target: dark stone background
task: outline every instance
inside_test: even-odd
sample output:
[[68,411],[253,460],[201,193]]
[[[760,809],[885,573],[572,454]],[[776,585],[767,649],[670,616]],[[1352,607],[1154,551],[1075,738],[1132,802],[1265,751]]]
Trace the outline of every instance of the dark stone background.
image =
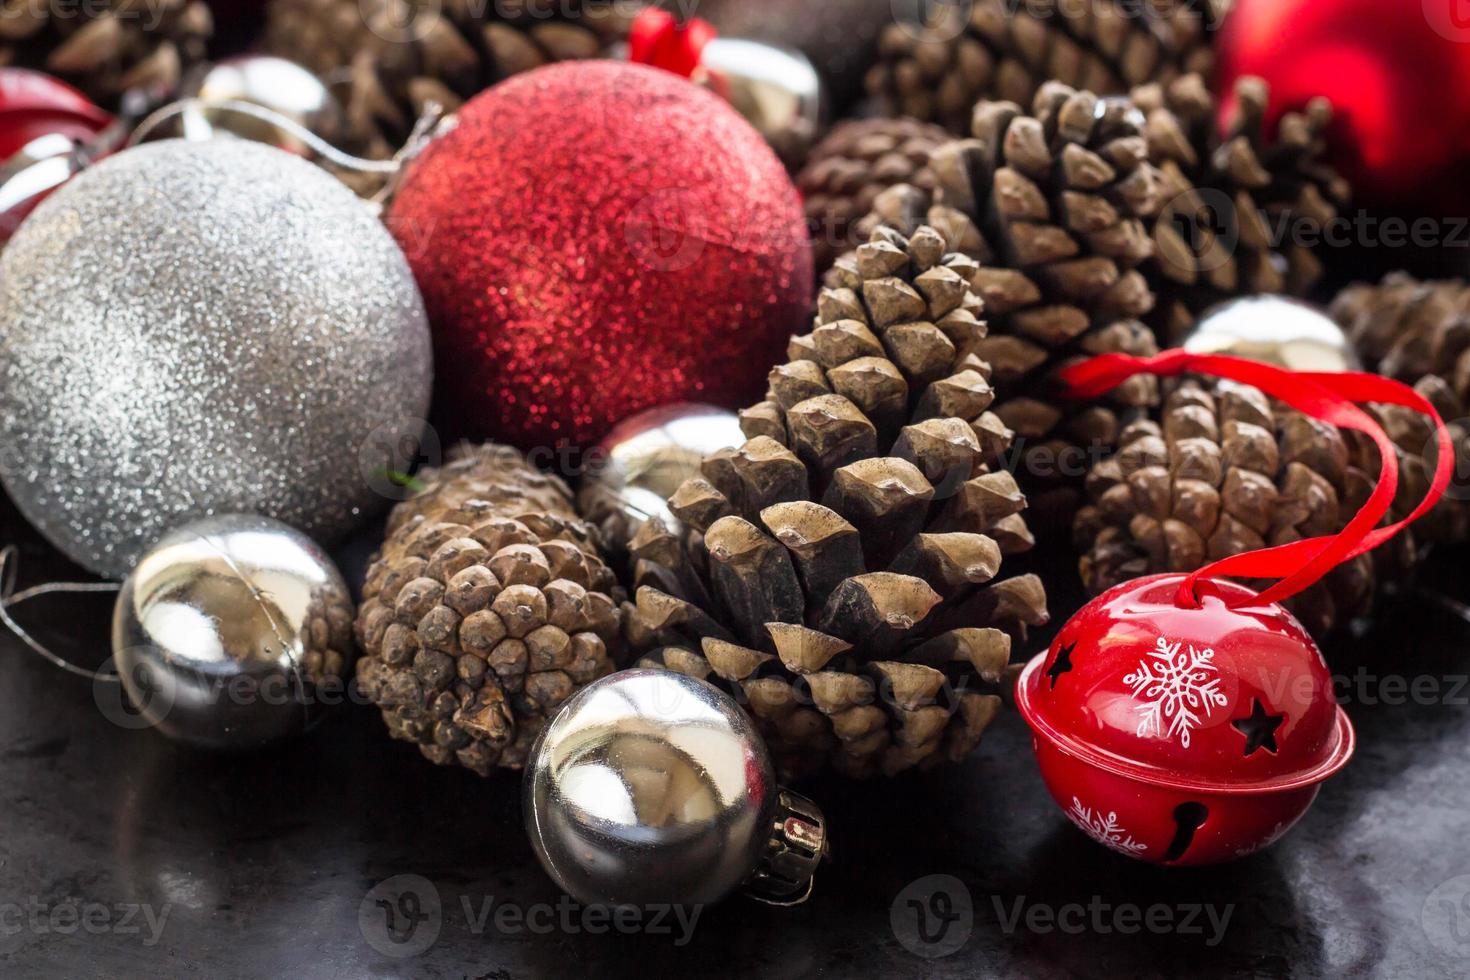
[[[521,827],[517,778],[486,779],[427,765],[412,748],[386,739],[374,708],[344,705],[304,740],[255,756],[211,756],[180,749],[152,731],[122,731],[99,714],[90,685],[41,662],[8,635],[0,636],[0,977],[480,977],[729,975],[783,977],[1365,976],[1460,977],[1470,972],[1470,876],[1470,831],[1470,768],[1464,764],[1470,705],[1464,653],[1470,626],[1429,599],[1429,589],[1470,596],[1463,554],[1441,553],[1368,627],[1333,638],[1329,653],[1361,738],[1358,756],[1296,829],[1275,847],[1226,867],[1166,870],[1132,862],[1093,844],[1067,822],[1039,782],[1021,720],[1009,711],[964,767],[860,785],[836,780],[805,787],[830,816],[833,854],[806,906],[776,910],[739,897],[703,913],[687,945],[672,935],[598,935],[560,929],[542,933],[472,928],[483,903],[555,904],[559,894],[536,864]],[[360,926],[359,908],[376,883],[406,873],[428,879],[443,906],[437,942],[415,959],[393,959],[373,947]],[[936,873],[955,877],[971,895],[973,930],[957,952],[932,961],[911,953],[894,932],[889,909],[909,883]],[[106,654],[108,599],[95,597],[43,597],[21,614],[28,627],[76,659],[97,664]],[[143,918],[138,932],[63,933],[29,922],[32,908],[81,907],[84,902],[113,910],[118,903],[146,903],[168,914],[156,945]],[[3,505],[0,537],[21,542],[21,586],[75,574]],[[1163,903],[1178,922],[1195,905],[1231,915],[1219,940],[1201,911],[1191,932],[1120,934],[1115,916]],[[1358,681],[1359,672],[1433,679],[1439,697],[1398,704],[1394,682]],[[1070,931],[1047,925],[1036,906],[1064,916]],[[346,567],[359,563],[370,534],[343,558]],[[1005,929],[1019,902],[1023,921]]]

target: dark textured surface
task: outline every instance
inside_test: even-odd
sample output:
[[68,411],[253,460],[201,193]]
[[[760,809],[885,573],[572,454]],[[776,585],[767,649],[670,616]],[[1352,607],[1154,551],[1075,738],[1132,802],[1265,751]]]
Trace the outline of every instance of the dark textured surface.
[[[304,741],[255,757],[210,757],[179,750],[152,732],[124,732],[101,717],[89,689],[0,637],[0,977],[515,977],[590,975],[893,976],[1464,976],[1470,969],[1470,904],[1443,907],[1423,926],[1426,898],[1438,884],[1470,872],[1469,690],[1455,689],[1466,670],[1468,627],[1422,600],[1399,602],[1367,633],[1333,646],[1360,733],[1360,756],[1325,792],[1302,825],[1276,847],[1229,867],[1183,871],[1134,864],[1093,844],[1063,819],[1038,781],[1020,721],[1010,712],[965,767],[883,783],[808,786],[829,812],[835,852],[808,906],[782,911],[739,899],[703,913],[689,945],[678,947],[670,936],[505,933],[489,927],[476,935],[461,898],[477,916],[484,902],[555,903],[558,894],[536,866],[520,826],[518,781],[432,768],[408,745],[389,742],[373,709],[346,706]],[[907,952],[890,927],[890,906],[908,883],[929,874],[955,875],[974,897],[974,931],[958,953],[931,962]],[[445,908],[437,942],[417,958],[397,961],[375,950],[359,927],[358,908],[376,882],[404,873],[431,880]],[[142,916],[139,933],[60,934],[29,923],[30,908],[83,907],[82,903],[148,903],[166,918],[156,945]],[[41,599],[25,619],[54,642],[101,659],[106,600]],[[1108,924],[1119,909],[1157,903],[1184,908],[1205,902],[1231,917],[1218,945],[1202,913],[1199,934],[1120,935]],[[1368,704],[1352,679],[1359,663],[1383,673],[1439,678],[1440,704]],[[1021,908],[1083,906],[1078,934],[1003,926],[1020,900]],[[1433,587],[1467,595],[1463,557],[1441,556],[1421,577]],[[66,572],[42,547],[32,543],[22,554],[24,585]],[[1100,931],[1087,905],[1110,907]],[[1457,916],[1461,925],[1459,953],[1446,924]],[[7,540],[19,534],[11,514],[1,527]],[[1391,698],[1395,687],[1365,685]]]

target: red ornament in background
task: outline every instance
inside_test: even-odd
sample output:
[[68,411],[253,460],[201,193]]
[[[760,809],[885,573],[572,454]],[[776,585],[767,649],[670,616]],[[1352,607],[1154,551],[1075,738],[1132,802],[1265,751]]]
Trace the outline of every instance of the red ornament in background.
[[117,148],[125,137],[125,127],[71,86],[48,75],[26,69],[0,68],[0,245],[7,241],[21,222],[45,197],[89,164]]
[[[1470,195],[1464,187],[1463,171],[1470,158],[1470,5],[1460,0],[1237,0],[1222,26],[1217,48],[1220,75],[1215,90],[1230,94],[1240,76],[1259,75],[1271,84],[1270,125],[1285,111],[1301,108],[1314,96],[1328,96],[1334,108],[1333,160],[1352,182],[1357,198],[1367,205],[1423,207],[1435,213],[1469,214]],[[1234,108],[1233,96],[1221,98],[1221,111],[1227,118]]]
[[105,129],[112,120],[111,115],[94,105],[78,90],[46,74],[18,68],[0,68],[0,164],[8,160],[29,143],[40,137],[54,134],[78,141],[86,141]]
[[[1016,685],[1016,705],[1033,732],[1033,744],[1046,786],[1070,818],[1098,842],[1131,857],[1158,863],[1185,865],[1217,863],[1250,853],[1278,839],[1307,811],[1323,781],[1345,766],[1355,747],[1351,723],[1336,701],[1328,668],[1312,638],[1280,602],[1319,581],[1331,568],[1384,542],[1436,504],[1452,476],[1454,456],[1448,431],[1429,402],[1404,385],[1374,375],[1298,373],[1236,358],[1173,350],[1149,359],[1110,354],[1068,368],[1062,376],[1078,397],[1095,397],[1140,372],[1168,376],[1194,371],[1248,383],[1315,418],[1364,433],[1374,441],[1385,464],[1374,493],[1340,534],[1228,557],[1190,574],[1167,574],[1124,583],[1092,601],[1064,625],[1049,650],[1029,662]],[[1436,425],[1438,454],[1431,492],[1405,521],[1379,528],[1398,488],[1398,465],[1392,440],[1354,401],[1377,401],[1409,406],[1429,416]],[[1260,594],[1221,577],[1278,580]]]
[[625,63],[582,61],[554,65],[513,77],[462,107],[455,128],[434,140],[409,167],[386,217],[418,278],[433,325],[446,424],[529,448],[559,444],[590,445],[623,419],[649,406],[688,400],[738,406],[761,394],[768,371],[808,311],[812,287],[807,235],[797,192],[771,149],[735,111],[715,96],[665,71]]

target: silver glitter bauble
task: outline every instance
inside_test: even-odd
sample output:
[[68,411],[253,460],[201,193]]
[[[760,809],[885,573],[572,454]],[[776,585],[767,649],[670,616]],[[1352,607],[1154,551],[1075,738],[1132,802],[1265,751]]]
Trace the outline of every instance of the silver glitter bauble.
[[1231,355],[1264,362],[1294,371],[1336,372],[1361,370],[1361,363],[1353,346],[1339,325],[1318,309],[1301,301],[1277,295],[1259,295],[1232,300],[1208,310],[1180,346],[1192,353]]
[[755,897],[785,905],[805,899],[827,844],[822,814],[810,801],[776,786],[769,755],[747,717],[730,697],[703,681],[665,670],[629,670],[602,678],[573,695],[543,731],[532,752],[524,778],[524,816],[530,840],[544,868],[563,890],[584,904],[630,905],[699,904],[717,901],[742,886]]
[[132,727],[149,726],[185,743],[216,749],[248,749],[300,734],[320,715],[322,706],[345,698],[344,680],[351,658],[353,609],[345,583],[330,559],[310,539],[278,521],[253,516],[235,515],[199,520],[168,534],[141,559],[121,590],[114,611],[112,646],[115,667],[134,710]]
[[189,107],[182,113],[180,124],[185,139],[204,140],[224,134],[260,141],[298,153],[306,153],[308,148],[286,128],[224,109],[212,108],[208,103],[241,102],[259,106],[326,139],[329,143],[338,140],[343,122],[342,108],[323,82],[306,69],[284,58],[252,54],[226,59],[196,75],[185,88],[183,95],[200,99],[206,105]]
[[0,477],[21,511],[68,556],[95,572],[119,579],[163,533],[193,518],[221,513],[258,513],[282,519],[320,541],[334,540],[386,500],[374,490],[362,451],[375,432],[425,415],[431,386],[430,342],[424,307],[403,254],[369,208],[333,177],[287,152],[240,139],[197,143],[174,140],[133,147],[88,170],[47,200],[22,226],[0,259]]
[[579,489],[578,511],[602,529],[610,545],[624,546],[648,518],[657,517],[677,533],[682,524],[668,509],[667,500],[688,478],[699,475],[703,457],[720,449],[739,447],[746,441],[735,412],[708,405],[682,403],[645,410],[620,423],[599,443],[592,457],[592,468]]

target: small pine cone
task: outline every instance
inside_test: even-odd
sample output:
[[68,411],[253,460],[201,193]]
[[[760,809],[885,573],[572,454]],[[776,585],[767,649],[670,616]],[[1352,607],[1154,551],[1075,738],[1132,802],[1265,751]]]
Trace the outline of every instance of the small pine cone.
[[0,67],[24,67],[50,73],[72,84],[105,109],[116,109],[123,93],[135,89],[159,90],[168,95],[176,90],[185,72],[204,61],[214,26],[209,6],[202,0],[163,0],[145,5],[117,0],[99,0],[86,4],[34,2],[6,3],[0,14]]
[[[1169,394],[1158,420],[1144,420],[1127,427],[1117,454],[1094,467],[1086,482],[1091,504],[1078,513],[1074,527],[1083,583],[1093,595],[1143,574],[1194,571],[1209,562],[1240,553],[1340,531],[1369,497],[1380,466],[1372,442],[1274,403],[1255,388],[1228,382],[1184,379]],[[1376,581],[1392,581],[1413,564],[1413,537],[1407,532],[1379,551],[1348,562],[1287,603],[1310,630],[1319,634],[1368,610]],[[1396,501],[1392,520],[1404,516],[1418,500],[1405,493]],[[1407,473],[1415,472],[1411,460],[1400,455]]]
[[307,609],[305,632],[306,642],[300,665],[303,674],[313,685],[342,682],[355,652],[353,631],[354,611],[350,596],[343,589],[328,587],[320,590],[312,596]]
[[1063,3],[1052,0],[977,0],[970,4],[941,4],[923,28],[899,22],[888,26],[879,39],[880,61],[867,74],[867,89],[883,112],[939,122],[958,134],[967,131],[973,107],[986,98],[1027,105],[1049,79],[1102,94],[1117,94],[1150,80],[1166,82],[1186,72],[1209,73],[1214,63],[1209,36],[1222,0],[1201,3],[1196,0],[1072,0]]
[[1133,90],[1132,99],[1146,114],[1149,157],[1162,177],[1161,206],[1150,222],[1155,255],[1143,268],[1160,301],[1150,321],[1165,342],[1178,343],[1208,307],[1235,296],[1266,293],[1306,296],[1322,276],[1322,263],[1316,251],[1351,194],[1345,181],[1325,163],[1325,132],[1333,114],[1327,99],[1314,99],[1302,113],[1285,113],[1272,135],[1266,132],[1265,117],[1269,89],[1262,79],[1245,77],[1236,84],[1237,111],[1222,139],[1219,132],[1215,99],[1200,75],[1187,75],[1166,84],[1153,82]]
[[[1329,311],[1345,331],[1369,369],[1409,384],[1430,400],[1446,422],[1456,447],[1457,475],[1439,506],[1420,525],[1422,538],[1429,541],[1463,541],[1470,537],[1470,493],[1463,484],[1463,474],[1470,473],[1470,286],[1463,280],[1422,282],[1401,272],[1387,275],[1378,285],[1354,284],[1338,294]],[[1388,432],[1412,459],[1428,455],[1434,434],[1425,418],[1405,409],[1383,406],[1378,410]],[[1426,473],[1432,473],[1432,462],[1425,460]]]
[[274,0],[269,10],[265,39],[266,51],[298,62],[327,78],[345,77],[346,140],[351,150],[375,158],[388,158],[403,145],[430,100],[450,113],[479,92],[512,75],[553,62],[601,57],[609,45],[625,36],[631,19],[626,5],[573,1],[549,5],[517,0],[487,4],[455,0],[422,8],[408,0]]
[[932,192],[932,175],[928,170],[929,153],[951,138],[942,127],[903,118],[875,118],[843,121],[836,126],[813,150],[795,180],[803,198],[812,239],[815,267],[819,280],[837,257],[866,241],[874,223],[860,221],[871,212],[877,194],[896,184],[909,184]]
[[1138,267],[1153,253],[1146,223],[1158,207],[1158,171],[1147,161],[1143,116],[1126,97],[1103,98],[1053,82],[1039,90],[1030,116],[1009,102],[983,102],[975,108],[971,138],[948,143],[931,153],[935,192],[900,184],[879,195],[871,219],[907,231],[922,221],[943,230],[955,247],[979,263],[970,285],[983,298],[992,329],[976,352],[993,367],[998,400],[995,411],[1025,446],[1021,480],[1038,513],[1066,521],[1081,501],[1078,488],[1090,456],[1113,447],[1123,424],[1158,402],[1158,384],[1150,377],[1133,378],[1100,404],[1082,407],[1056,397],[1048,384],[1056,370],[1080,358],[1113,352],[1146,355],[1158,352],[1154,334],[1138,319],[1152,311],[1154,298]]
[[392,511],[383,548],[368,572],[355,632],[365,654],[358,666],[359,687],[381,710],[392,736],[418,744],[425,757],[438,764],[459,764],[483,776],[499,768],[521,768],[546,718],[578,688],[610,672],[621,649],[621,591],[599,555],[595,530],[578,519],[566,484],[533,468],[515,449],[488,445],[467,450],[440,469],[420,474],[424,489]]
[[822,291],[813,332],[792,339],[788,362],[771,371],[768,399],[741,414],[746,444],[705,457],[701,476],[687,481],[670,499],[670,509],[690,531],[681,539],[654,520],[632,542],[639,588],[631,636],[647,653],[642,662],[704,678],[727,689],[743,704],[766,739],[783,778],[796,778],[829,766],[856,777],[958,761],[973,750],[996,711],[1013,636],[1047,621],[1045,590],[1034,575],[999,580],[1003,556],[1028,550],[1034,541],[1022,515],[1026,502],[1012,475],[994,466],[1012,435],[991,411],[990,367],[973,352],[985,333],[979,298],[967,287],[976,263],[950,250],[935,228],[920,227],[907,237],[885,227],[834,270],[840,284]]

